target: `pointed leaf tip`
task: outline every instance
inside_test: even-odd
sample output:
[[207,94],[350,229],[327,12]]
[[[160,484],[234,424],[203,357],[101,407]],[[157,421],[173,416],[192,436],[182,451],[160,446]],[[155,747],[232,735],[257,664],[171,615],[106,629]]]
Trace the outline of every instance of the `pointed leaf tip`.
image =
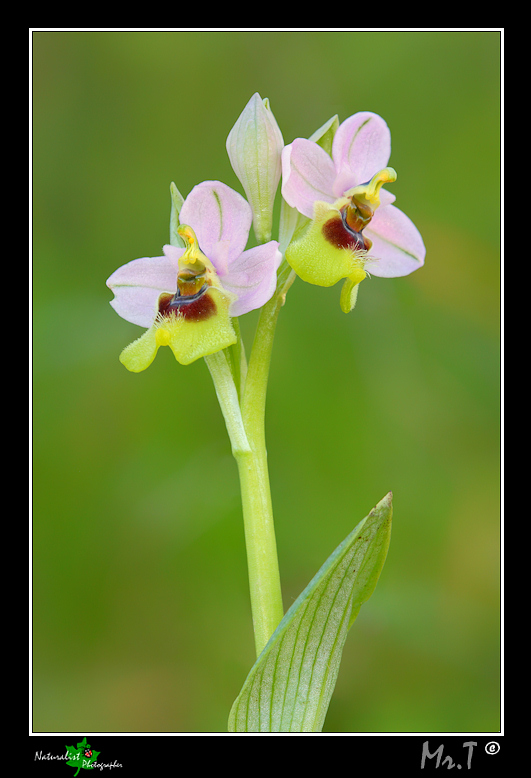
[[229,715],[229,732],[321,732],[339,670],[342,652],[348,631],[362,605],[372,594],[385,560],[389,544],[392,518],[392,494],[388,493],[335,550],[286,614],[251,670]]

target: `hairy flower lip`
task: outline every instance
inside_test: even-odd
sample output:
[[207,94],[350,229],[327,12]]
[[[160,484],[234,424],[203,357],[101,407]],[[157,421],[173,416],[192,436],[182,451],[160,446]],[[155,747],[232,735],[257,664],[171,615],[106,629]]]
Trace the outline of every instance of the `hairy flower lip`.
[[322,232],[325,239],[326,240],[339,248],[348,248],[354,251],[363,250],[367,251],[370,247],[370,241],[363,235],[362,231],[357,232],[348,224],[347,219],[346,208],[342,208],[337,215],[332,216],[328,221],[323,224]]
[[204,284],[200,290],[194,294],[190,295],[183,295],[178,288],[174,296],[162,294],[159,298],[159,312],[155,324],[163,326],[168,317],[177,317],[181,316],[190,321],[196,321],[205,320],[216,314],[216,306],[213,300],[206,294],[210,288],[208,284]]

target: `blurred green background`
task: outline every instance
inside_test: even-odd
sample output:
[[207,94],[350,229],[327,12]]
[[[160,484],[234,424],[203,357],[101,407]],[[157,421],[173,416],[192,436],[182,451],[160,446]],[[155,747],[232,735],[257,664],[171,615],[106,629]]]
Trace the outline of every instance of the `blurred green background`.
[[[500,32],[250,32],[44,32],[33,32],[33,299],[34,303],[33,726],[36,732],[225,732],[228,712],[254,660],[237,470],[204,360],[182,368],[165,348],[144,374],[129,374],[118,361],[119,351],[143,331],[115,315],[105,280],[117,267],[136,257],[158,256],[169,237],[170,181],[185,195],[200,181],[217,178],[242,192],[225,152],[225,138],[254,91],[268,98],[287,143],[310,134],[337,112],[341,121],[361,109],[381,114],[392,131],[397,203],[416,223],[428,248],[425,267],[405,278],[364,281],[355,311],[346,317],[339,308],[340,286],[325,290],[296,281],[279,318],[268,395],[267,438],[285,608],[291,604],[334,548],[390,489],[394,494],[394,526],[390,551],[379,585],[349,635],[325,732],[491,732],[500,728],[499,510],[500,502],[500,308],[499,304]],[[241,320],[248,344],[256,321],[256,311]]]

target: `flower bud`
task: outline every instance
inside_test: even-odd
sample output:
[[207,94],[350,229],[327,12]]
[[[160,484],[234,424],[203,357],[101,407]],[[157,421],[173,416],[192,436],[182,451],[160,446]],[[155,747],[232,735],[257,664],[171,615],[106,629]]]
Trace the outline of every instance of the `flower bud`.
[[281,174],[281,153],[284,145],[282,135],[274,116],[270,109],[267,98],[263,100],[256,92],[251,98],[230,132],[226,144],[230,162],[244,190],[253,213],[253,226],[258,243],[268,242],[271,237],[274,201]]

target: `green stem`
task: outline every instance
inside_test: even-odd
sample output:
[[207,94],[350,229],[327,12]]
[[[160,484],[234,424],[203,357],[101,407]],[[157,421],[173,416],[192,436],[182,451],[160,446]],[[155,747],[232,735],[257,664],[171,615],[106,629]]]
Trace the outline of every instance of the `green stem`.
[[250,452],[250,447],[243,424],[238,398],[238,394],[231,368],[224,351],[220,351],[205,357],[205,361],[211,374],[220,406],[224,417],[232,448],[233,454],[236,458],[238,454]]
[[239,394],[234,381],[234,368],[223,351],[205,358],[213,379],[231,441],[233,454],[238,466],[240,482],[249,578],[251,607],[257,657],[261,652],[283,617],[283,608],[270,488],[265,437],[265,410],[267,386],[273,341],[278,315],[288,289],[295,277],[287,266],[282,266],[277,291],[261,311],[246,376],[240,411]]
[[255,437],[252,445],[249,440],[243,422],[232,367],[224,351],[204,357],[212,377],[231,442],[233,454],[237,462],[239,471],[249,578],[251,605],[256,651],[258,656],[283,616],[283,612],[270,492],[265,451],[259,437]]
[[283,616],[283,608],[267,460],[265,433],[265,411],[267,387],[273,342],[279,311],[283,304],[285,295],[295,276],[291,270],[279,272],[277,290],[269,302],[262,308],[249,361],[242,402],[242,412],[243,422],[251,450],[236,455],[240,475],[253,621],[257,656],[261,653]]
[[247,555],[251,608],[255,641],[256,655],[260,654],[279,623],[283,616],[282,598],[274,527],[266,459],[260,450],[255,449],[248,453],[242,452],[236,456],[239,471]]

